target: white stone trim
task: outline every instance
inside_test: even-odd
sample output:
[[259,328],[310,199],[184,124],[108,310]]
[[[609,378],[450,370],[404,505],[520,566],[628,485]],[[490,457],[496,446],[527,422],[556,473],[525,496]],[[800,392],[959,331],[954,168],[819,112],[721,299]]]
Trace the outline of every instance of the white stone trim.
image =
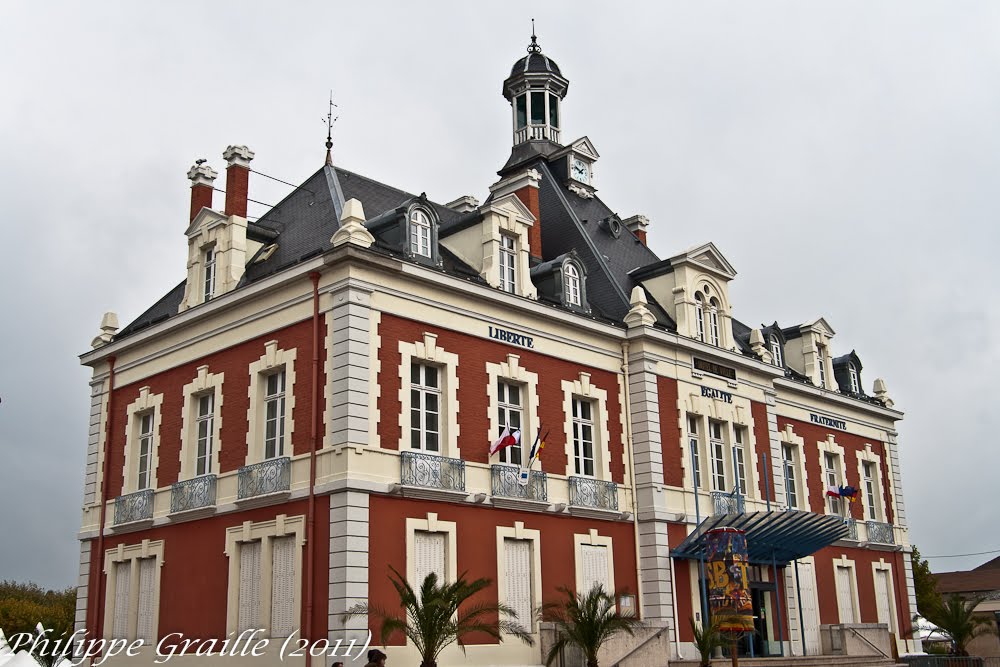
[[[519,365],[519,355],[508,353],[506,361],[499,363],[486,362],[486,370],[488,377],[487,391],[489,408],[488,419],[489,429],[483,440],[484,443],[491,443],[500,435],[500,426],[498,420],[499,404],[497,384],[501,380],[506,380],[523,387],[521,437],[522,461],[526,461],[539,426],[538,415],[539,398],[537,394],[538,376]],[[490,457],[491,463],[499,462],[499,453]]]
[[483,206],[484,220],[482,224],[482,268],[481,275],[491,287],[500,288],[499,260],[502,234],[515,238],[516,260],[516,294],[533,299],[537,298],[537,292],[530,278],[530,253],[528,231],[535,223],[533,215],[515,194],[511,193],[494,199]]
[[328,617],[329,639],[333,644],[338,639],[348,640],[355,638],[362,642],[366,639],[368,617],[355,617],[344,621],[343,614],[357,603],[368,601],[369,590],[370,495],[354,490],[330,495],[329,584],[329,600]]
[[88,439],[85,462],[85,472],[83,502],[84,508],[97,504],[103,488],[102,474],[104,457],[104,445],[106,441],[105,431],[107,418],[108,398],[107,389],[109,381],[105,378],[99,380],[95,379],[90,382],[91,394]]
[[280,349],[276,340],[265,342],[265,353],[256,361],[251,363],[249,367],[250,380],[248,389],[249,403],[247,414],[249,427],[246,438],[247,443],[246,465],[259,462],[264,460],[264,433],[263,407],[266,389],[265,384],[267,375],[285,369],[285,428],[284,455],[291,457],[293,450],[295,391],[295,362],[298,348]]
[[899,633],[900,621],[896,604],[896,598],[895,583],[892,564],[886,562],[884,558],[880,558],[878,562],[871,562],[872,572],[873,594],[876,598],[876,614],[878,606],[876,578],[879,571],[884,571],[888,573],[887,579],[888,583],[888,597],[890,621],[888,630],[899,642],[902,638]]
[[[824,454],[828,453],[836,455],[838,459],[841,486],[847,486],[846,465],[846,459],[844,447],[836,443],[834,434],[828,434],[826,440],[817,440],[818,460],[819,471],[823,491],[822,496],[825,514],[830,514],[830,504],[827,500],[826,490],[829,486],[825,477],[825,467]],[[839,516],[850,517],[849,504],[846,499],[842,499],[841,507],[842,512]]]
[[179,312],[204,303],[204,254],[207,249],[212,248],[215,254],[215,282],[212,300],[235,289],[243,275],[248,257],[252,254],[252,241],[246,240],[248,219],[238,216],[225,216],[211,209],[201,209],[187,229],[188,243],[187,278],[184,296],[180,305]]
[[873,452],[873,446],[869,443],[865,443],[864,449],[856,452],[859,484],[859,493],[861,500],[864,520],[869,520],[867,491],[865,486],[864,463],[868,462],[874,464],[876,492],[875,521],[886,522],[887,518],[885,503],[885,487],[881,464],[881,457]]
[[213,412],[212,457],[210,474],[219,474],[219,454],[221,447],[222,407],[224,396],[223,389],[224,373],[209,373],[207,364],[197,367],[197,376],[182,388],[183,396],[180,460],[180,470],[179,481],[190,479],[196,476],[197,444],[197,400],[202,394],[213,393]]
[[[411,392],[410,369],[412,361],[423,361],[438,366],[442,371],[440,426],[441,432],[441,456],[460,458],[459,437],[460,427],[457,420],[459,409],[457,368],[459,361],[459,355],[447,351],[437,345],[437,335],[425,331],[422,341],[414,342],[399,341],[400,365],[398,370],[400,381],[399,399],[401,406],[399,422],[401,428],[399,446],[400,451],[410,451],[410,430]],[[484,449],[489,444],[484,443]]]
[[[608,577],[612,590],[606,592],[610,595],[615,595],[618,589],[615,576],[613,542],[613,538],[609,536],[602,536],[598,534],[598,530],[592,528],[586,534],[574,533],[574,559],[576,592],[583,595],[590,591],[583,590],[582,545],[603,546],[607,548]],[[614,603],[617,609],[617,597]]]
[[[838,615],[838,619],[840,623],[855,623],[859,622],[861,611],[858,589],[858,582],[855,561],[842,554],[841,557],[832,559],[835,589],[837,595]],[[853,606],[856,618],[848,620],[843,619],[845,610],[840,608],[840,598],[838,586],[837,571],[837,567],[842,567],[849,568],[850,572],[851,586],[851,593],[853,601]]]
[[76,603],[75,608],[74,631],[86,630],[87,616],[90,587],[91,555],[94,542],[90,540],[81,540],[78,579],[78,584],[76,590]]
[[163,394],[151,394],[148,385],[140,388],[138,397],[126,407],[126,444],[123,469],[123,486],[120,494],[124,495],[137,491],[139,447],[137,428],[137,421],[142,413],[152,411],[153,417],[152,445],[150,455],[150,469],[149,488],[154,489],[158,488],[157,478],[158,462],[158,451],[160,440],[160,427],[162,419],[161,409],[163,400]]
[[702,474],[703,492],[715,490],[712,486],[710,460],[711,462],[709,420],[724,423],[726,452],[724,462],[727,491],[731,491],[736,486],[736,472],[732,454],[735,443],[735,426],[743,427],[745,438],[743,444],[745,459],[746,487],[743,492],[747,500],[763,499],[763,493],[760,489],[756,435],[750,400],[740,396],[733,396],[733,404],[720,399],[706,397],[695,391],[691,391],[687,394],[679,393],[678,404],[679,409],[678,422],[681,434],[681,445],[685,488],[694,489],[694,478],[691,469],[690,436],[687,418],[692,415],[699,419],[699,465]]
[[106,582],[103,634],[103,639],[111,639],[113,630],[115,613],[116,583],[115,568],[117,564],[132,561],[129,593],[128,638],[115,637],[114,639],[127,639],[131,641],[136,639],[138,624],[139,568],[136,561],[140,559],[156,557],[156,579],[154,585],[153,600],[154,616],[152,624],[155,635],[158,631],[161,569],[164,563],[164,540],[152,541],[144,538],[141,543],[129,545],[120,544],[116,547],[105,551],[103,570]]
[[[794,447],[795,464],[798,477],[796,492],[797,509],[811,511],[809,496],[808,477],[808,467],[805,462],[805,439],[796,434],[792,425],[786,423],[785,428],[779,432],[781,445],[788,444]],[[824,506],[826,506],[825,485],[824,483],[824,492],[823,496]],[[786,498],[779,498],[778,502],[784,503]],[[821,459],[821,481],[823,478],[822,463]]]
[[[505,602],[502,598],[506,589],[506,565],[505,561],[506,553],[504,539],[511,539],[532,541],[531,605],[533,612],[542,606],[542,579],[540,530],[526,529],[523,522],[516,521],[513,527],[503,526],[497,526],[497,581],[498,600]],[[534,635],[538,635],[538,625],[534,618],[524,619],[517,618],[517,622],[529,632]]]
[[372,309],[370,316],[370,344],[369,357],[371,365],[369,379],[369,400],[371,408],[371,418],[369,422],[369,442],[371,446],[381,447],[381,441],[378,434],[378,428],[381,418],[380,402],[381,394],[381,386],[378,380],[381,376],[382,366],[379,354],[382,341],[380,331],[381,318],[382,312]]
[[372,348],[372,325],[371,290],[350,280],[337,283],[330,291],[333,307],[326,317],[327,328],[326,343],[326,381],[324,423],[324,447],[345,445],[366,446],[378,442],[371,436],[377,422],[371,415],[372,396],[377,397],[377,365],[377,348]]
[[419,531],[446,534],[446,559],[447,583],[454,583],[457,579],[457,523],[439,520],[437,513],[427,513],[425,518],[406,518],[406,578],[414,588],[418,588],[422,582],[414,582],[415,572],[415,533]]
[[593,415],[594,433],[595,478],[611,482],[610,461],[610,449],[607,401],[607,391],[592,384],[590,380],[590,373],[580,371],[577,381],[562,380],[565,447],[567,457],[566,476],[576,476],[572,421],[572,402],[574,398],[590,399],[594,405]]
[[237,632],[239,615],[240,566],[240,545],[245,542],[261,541],[261,555],[259,624],[267,637],[270,632],[272,569],[272,538],[294,535],[296,539],[294,587],[295,594],[293,627],[300,627],[302,580],[302,547],[305,543],[305,517],[301,515],[290,517],[280,513],[275,519],[256,523],[249,521],[226,529],[224,553],[229,560],[229,569],[227,607],[227,633]]

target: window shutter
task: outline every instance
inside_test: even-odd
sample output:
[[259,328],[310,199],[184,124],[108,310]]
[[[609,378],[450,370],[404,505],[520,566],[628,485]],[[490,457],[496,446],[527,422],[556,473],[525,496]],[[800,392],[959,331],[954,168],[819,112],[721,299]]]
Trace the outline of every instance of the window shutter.
[[156,644],[156,629],[154,625],[156,613],[155,601],[156,567],[156,557],[138,559],[139,575],[138,612],[137,627],[137,638],[148,644]]
[[128,632],[130,586],[132,560],[126,560],[115,564],[115,574],[116,580],[114,614],[112,638],[117,639],[129,639]]
[[887,624],[889,631],[895,633],[895,619],[892,613],[890,599],[889,572],[886,570],[875,570],[875,592],[878,622]]
[[504,539],[505,583],[505,603],[516,612],[516,622],[530,632],[533,627],[532,600],[532,544],[530,540]]
[[286,637],[293,633],[295,601],[294,572],[295,536],[286,536],[273,539],[272,574],[271,629],[271,637]]
[[852,623],[856,622],[856,617],[853,599],[850,567],[837,566],[837,589],[840,612],[840,619],[841,623]]
[[260,541],[240,543],[240,572],[238,626],[240,632],[259,628],[260,582],[260,565],[261,545]]
[[419,591],[428,573],[436,572],[439,585],[446,581],[446,559],[447,535],[443,533],[434,533],[426,531],[416,531],[414,545],[414,573],[415,581],[410,584]]
[[611,594],[614,588],[608,580],[608,560],[607,547],[602,545],[589,545],[583,544],[581,548],[582,562],[582,582],[585,589],[578,592],[585,595],[597,584],[603,585],[605,592]]

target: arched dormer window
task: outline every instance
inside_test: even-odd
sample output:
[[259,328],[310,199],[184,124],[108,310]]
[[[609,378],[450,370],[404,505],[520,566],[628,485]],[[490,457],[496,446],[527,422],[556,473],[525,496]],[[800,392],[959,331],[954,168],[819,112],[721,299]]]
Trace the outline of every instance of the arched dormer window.
[[849,375],[851,391],[856,394],[861,394],[859,375],[856,367],[853,363],[849,363]]
[[719,301],[713,297],[710,301],[710,306],[709,310],[710,316],[710,327],[709,331],[710,335],[709,343],[718,347],[720,344],[719,311]]
[[567,305],[579,307],[582,305],[582,295],[580,273],[573,262],[567,262],[564,266],[564,272],[563,270],[565,299]]
[[705,333],[704,300],[701,292],[696,292],[695,295],[696,322],[697,326],[697,339],[705,343]]
[[414,255],[430,258],[432,257],[432,233],[430,217],[426,211],[420,208],[415,208],[411,211],[409,219],[410,231],[409,237],[410,239],[410,252]]
[[771,334],[769,338],[769,345],[773,364],[779,367],[783,367],[782,346],[776,335]]

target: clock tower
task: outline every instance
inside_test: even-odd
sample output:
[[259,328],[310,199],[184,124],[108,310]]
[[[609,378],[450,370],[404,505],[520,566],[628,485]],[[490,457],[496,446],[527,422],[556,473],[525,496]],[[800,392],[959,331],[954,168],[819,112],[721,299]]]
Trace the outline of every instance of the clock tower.
[[512,106],[513,143],[515,147],[528,142],[541,142],[554,144],[553,148],[560,147],[561,117],[561,104],[568,90],[568,80],[563,77],[555,61],[543,54],[533,30],[530,44],[527,49],[528,55],[518,60],[512,68],[510,75],[503,83],[502,93]]

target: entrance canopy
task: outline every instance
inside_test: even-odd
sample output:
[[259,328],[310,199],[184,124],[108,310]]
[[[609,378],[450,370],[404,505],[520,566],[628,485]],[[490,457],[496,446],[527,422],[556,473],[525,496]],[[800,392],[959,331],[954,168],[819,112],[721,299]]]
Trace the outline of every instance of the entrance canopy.
[[677,558],[698,559],[706,556],[705,534],[712,529],[728,527],[745,531],[749,562],[757,564],[770,564],[772,559],[781,565],[809,555],[820,549],[848,536],[848,528],[841,517],[804,511],[778,511],[712,515],[702,522],[670,555]]

